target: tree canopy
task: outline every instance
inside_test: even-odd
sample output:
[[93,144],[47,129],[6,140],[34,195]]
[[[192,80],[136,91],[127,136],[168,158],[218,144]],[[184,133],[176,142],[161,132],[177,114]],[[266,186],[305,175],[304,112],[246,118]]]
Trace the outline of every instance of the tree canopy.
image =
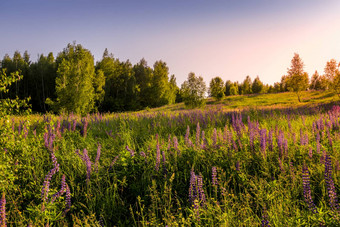
[[210,83],[209,90],[209,94],[210,96],[216,98],[214,99],[221,100],[225,95],[225,88],[223,80],[219,77],[215,77],[214,79],[213,77]]
[[288,75],[286,80],[287,86],[287,88],[291,91],[295,92],[297,94],[299,102],[301,102],[301,91],[303,91],[307,89],[309,85],[309,78],[307,73],[303,71],[303,65],[304,67],[302,60],[299,55],[295,53],[293,58],[291,61],[291,66],[288,70]]
[[202,77],[201,76],[197,77],[196,76],[193,72],[192,72],[188,74],[188,77],[186,81],[185,80],[181,87],[181,92],[183,100],[186,106],[191,107],[200,107],[204,105],[205,103],[205,99],[206,85]]
[[[95,100],[96,96],[94,87],[95,77],[94,59],[90,51],[84,48],[79,44],[68,44],[68,45],[58,56],[56,60],[57,64],[56,91],[57,98],[55,102],[48,99],[47,103],[51,105],[57,112],[71,112],[79,114],[85,114],[94,109]],[[101,82],[96,81],[97,85]]]

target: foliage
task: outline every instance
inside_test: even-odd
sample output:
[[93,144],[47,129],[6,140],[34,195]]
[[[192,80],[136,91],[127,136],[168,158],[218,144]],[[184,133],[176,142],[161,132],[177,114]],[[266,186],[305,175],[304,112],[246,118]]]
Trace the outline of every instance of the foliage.
[[192,72],[188,74],[188,76],[187,80],[182,83],[181,88],[181,94],[184,102],[186,106],[191,107],[200,107],[204,105],[205,103],[205,99],[206,85],[201,76],[197,77],[196,78],[195,74]]
[[307,73],[303,71],[303,63],[301,59],[297,53],[295,53],[293,58],[291,61],[291,66],[288,70],[288,75],[285,82],[286,82],[288,90],[295,92],[297,94],[299,102],[301,102],[301,91],[303,91],[307,89],[309,85],[309,78]]
[[251,94],[252,92],[252,82],[250,76],[248,75],[240,86],[241,86],[241,89],[239,91],[240,94]]
[[237,95],[239,93],[238,88],[239,87],[235,84],[232,84],[229,89],[229,93],[232,97],[232,95]]
[[210,96],[216,98],[214,99],[220,100],[224,98],[225,94],[225,88],[223,80],[219,77],[214,77],[216,78],[212,78],[212,80],[210,82],[209,90],[209,94]]
[[56,90],[57,100],[53,102],[50,98],[46,102],[53,107],[55,111],[61,112],[85,114],[91,111],[95,108],[96,95],[94,87],[94,83],[98,84],[102,84],[102,82],[95,81],[95,71],[93,57],[90,51],[84,48],[79,44],[69,44],[58,56],[56,61],[57,65]]
[[[12,114],[17,114],[22,108],[25,109],[25,113],[30,113],[30,107],[29,103],[30,99],[28,98],[22,100],[17,97],[14,99],[8,99],[10,98],[4,99],[0,99],[0,118],[2,118],[7,115]],[[18,72],[12,73],[9,75],[6,74],[6,70],[5,69],[1,69],[0,74],[0,94],[5,94],[9,92],[8,88],[11,84],[16,82],[21,79],[21,77]]]
[[230,88],[233,84],[232,81],[228,80],[227,80],[225,84],[225,95],[227,96],[231,95],[230,92]]
[[259,94],[264,92],[265,91],[265,87],[263,83],[261,81],[258,75],[254,80],[252,84],[252,92],[255,94]]

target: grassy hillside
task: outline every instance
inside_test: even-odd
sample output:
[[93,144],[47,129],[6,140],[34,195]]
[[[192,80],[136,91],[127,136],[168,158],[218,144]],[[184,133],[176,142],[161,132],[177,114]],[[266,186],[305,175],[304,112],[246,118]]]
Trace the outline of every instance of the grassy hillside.
[[[311,106],[322,103],[326,104],[329,103],[335,103],[340,101],[338,96],[330,92],[320,91],[306,91],[302,93],[302,97],[301,95],[302,102],[298,102],[296,94],[292,92],[279,93],[273,94],[261,94],[245,95],[229,96],[220,101],[217,101],[212,98],[208,98],[206,104],[207,104],[205,108],[212,108],[216,106],[219,106],[226,110],[238,110],[258,108],[281,108],[292,107]],[[185,109],[184,103],[180,103],[152,109],[152,111],[169,111],[181,110]]]

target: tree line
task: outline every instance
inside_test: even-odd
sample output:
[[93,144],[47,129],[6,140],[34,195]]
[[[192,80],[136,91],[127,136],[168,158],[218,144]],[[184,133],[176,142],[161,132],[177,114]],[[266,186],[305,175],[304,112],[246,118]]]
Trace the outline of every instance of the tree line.
[[152,108],[184,101],[186,106],[194,107],[204,105],[206,93],[220,101],[224,96],[283,92],[290,91],[295,91],[300,102],[300,92],[307,89],[320,90],[326,90],[331,88],[340,96],[340,81],[339,64],[333,59],[327,62],[324,75],[319,75],[317,70],[313,75],[309,84],[309,76],[303,69],[303,63],[298,54],[294,54],[290,67],[287,71],[287,75],[282,76],[281,81],[272,85],[264,84],[258,76],[252,81],[248,75],[242,83],[229,81],[224,82],[219,76],[211,79],[208,90],[202,76],[197,77],[193,72],[189,73],[187,80],[178,88],[176,81],[176,77],[169,74],[169,68],[163,60],[156,61],[151,68],[143,57],[135,66],[128,61],[121,61],[116,58],[105,49],[101,60],[95,63],[94,58],[90,51],[81,45],[75,43],[69,44],[55,58],[52,52],[45,56],[40,54],[36,62],[32,62],[27,51],[22,55],[17,50],[12,58],[6,53],[0,64],[2,77],[17,74],[21,75],[21,79],[10,83],[6,92],[0,90],[0,100],[14,100],[12,99],[30,100],[31,107],[34,112],[44,112],[51,111],[84,114],[97,111],[104,112],[117,112],[143,109],[148,107]]
[[224,96],[257,94],[270,93],[275,93],[291,91],[296,93],[300,102],[301,100],[301,91],[312,90],[318,90],[322,91],[331,90],[337,94],[340,98],[340,61],[338,64],[335,59],[332,59],[326,63],[324,70],[324,74],[320,75],[317,71],[313,74],[310,81],[308,73],[304,71],[304,64],[298,53],[295,53],[291,61],[291,66],[287,70],[287,75],[283,75],[280,82],[277,82],[272,85],[264,84],[258,76],[252,81],[249,75],[247,76],[242,83],[232,81],[228,80],[224,83],[221,77],[216,77],[211,80],[209,88],[209,95],[218,100],[222,99]]
[[55,57],[50,53],[46,56],[40,55],[36,62],[32,62],[27,51],[24,52],[23,57],[17,50],[11,59],[7,53],[1,62],[1,68],[8,76],[17,71],[23,78],[10,85],[6,93],[0,91],[0,98],[23,99],[30,97],[30,101],[33,111],[38,112],[54,111],[55,112],[69,112],[84,114],[92,111],[111,112],[137,110],[149,107],[156,107],[174,103],[178,97],[179,89],[176,83],[176,79],[174,75],[169,75],[169,69],[166,63],[160,60],[155,62],[151,68],[143,58],[136,65],[132,65],[129,60],[125,61],[121,61],[116,58],[105,49],[102,59],[94,64],[94,58],[90,51],[86,49],[79,44],[68,44],[66,48]]

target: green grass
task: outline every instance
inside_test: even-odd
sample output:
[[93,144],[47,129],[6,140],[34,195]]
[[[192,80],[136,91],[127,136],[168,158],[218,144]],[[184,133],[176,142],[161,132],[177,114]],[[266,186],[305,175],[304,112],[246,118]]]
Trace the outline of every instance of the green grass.
[[[319,91],[303,91],[301,97],[302,102],[298,102],[297,94],[293,92],[289,92],[270,94],[258,94],[246,95],[226,96],[222,101],[217,101],[212,98],[208,98],[206,102],[206,108],[213,108],[219,106],[226,110],[237,110],[259,108],[279,108],[296,107],[317,105],[318,104],[323,103],[325,104],[339,101],[339,97],[335,94],[331,92]],[[169,105],[162,107],[148,110],[149,112],[156,111],[172,111],[185,110],[186,108],[183,102],[178,104]]]
[[[194,110],[186,109],[183,103],[142,111],[116,114],[90,115],[84,118],[73,116],[38,115],[7,117],[0,122],[0,194],[4,193],[7,201],[6,208],[8,226],[26,226],[31,223],[35,226],[101,226],[157,226],[259,226],[264,219],[272,226],[337,226],[339,222],[339,209],[331,206],[328,192],[329,184],[324,177],[326,154],[332,159],[332,178],[335,192],[339,195],[340,181],[339,153],[340,143],[340,111],[332,106],[338,102],[338,98],[329,92],[304,92],[300,104],[294,93],[269,94],[227,97],[219,103],[209,98],[205,108]],[[47,132],[55,136],[52,149],[61,168],[51,179],[47,201],[40,199],[45,177],[53,167],[51,152],[45,145],[45,136]],[[311,196],[319,213],[313,213],[305,200],[302,172],[304,164],[309,170]],[[70,189],[72,206],[65,215],[65,193],[52,204],[48,200],[61,189],[61,181],[63,174]],[[84,148],[88,151],[91,167],[91,179],[87,182],[87,165],[76,152],[83,154]],[[193,189],[194,201],[189,200],[190,179],[194,176],[203,179],[200,191],[197,180]],[[218,186],[212,183],[212,166],[217,168]],[[85,118],[88,122],[87,134],[82,133]],[[96,163],[98,142],[101,146],[101,155]],[[58,123],[65,123],[63,130],[58,129]],[[72,126],[76,122],[75,130],[69,130],[68,125]],[[273,138],[272,143],[268,142],[270,132]],[[204,191],[205,200],[198,195]],[[263,151],[263,138],[267,141]],[[127,147],[135,152],[133,157]],[[307,145],[302,143],[308,137]],[[179,142],[176,149],[175,138]]]

